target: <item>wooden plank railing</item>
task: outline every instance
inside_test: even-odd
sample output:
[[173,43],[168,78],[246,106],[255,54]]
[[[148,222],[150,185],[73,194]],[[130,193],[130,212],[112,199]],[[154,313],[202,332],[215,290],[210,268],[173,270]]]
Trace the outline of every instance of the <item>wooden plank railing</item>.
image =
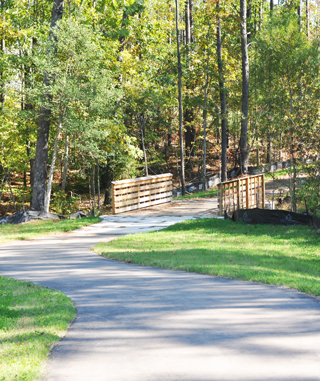
[[116,181],[112,182],[112,210],[113,214],[116,214],[141,208],[157,205],[163,203],[167,203],[172,201],[172,174],[169,173],[165,174],[125,180]]
[[249,209],[257,207],[264,208],[265,204],[265,182],[264,175],[262,174],[233,180],[225,182],[219,184],[219,214],[222,215],[224,211],[231,212],[240,209]]

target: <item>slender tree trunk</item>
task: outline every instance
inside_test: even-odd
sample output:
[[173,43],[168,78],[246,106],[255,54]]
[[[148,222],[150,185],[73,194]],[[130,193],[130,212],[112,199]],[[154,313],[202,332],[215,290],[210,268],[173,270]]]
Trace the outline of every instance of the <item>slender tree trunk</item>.
[[305,7],[306,15],[306,35],[309,40],[309,0],[306,0],[306,9]]
[[[146,151],[144,137],[144,133],[143,129],[144,125],[144,122],[141,121],[139,124],[140,124],[140,128],[141,140],[144,157],[145,167],[145,175],[148,176],[148,165]],[[142,118],[141,116],[140,118]]]
[[[185,146],[190,158],[193,153],[193,147],[195,143],[196,137],[196,131],[194,125],[194,118],[195,120],[194,112],[191,106],[189,106],[184,108],[184,113],[183,118],[185,126]],[[193,29],[192,6],[192,0],[187,0],[185,4],[185,37],[186,53],[186,57],[187,65],[190,66],[190,62],[189,57],[191,49],[191,44],[193,41]],[[187,84],[187,89],[189,90],[193,88]],[[186,167],[190,167],[190,162],[186,163]],[[187,95],[186,101],[188,101],[188,97]]]
[[267,145],[267,154],[266,161],[269,165],[271,162],[271,154],[272,146],[272,142],[270,137],[268,137],[267,142],[268,140]]
[[100,178],[99,163],[99,159],[96,159],[97,175],[97,183],[98,199],[98,210],[100,210]]
[[302,1],[300,0],[299,1],[297,12],[299,19],[299,24],[300,34],[302,31]]
[[[4,92],[4,74],[2,70],[0,73],[0,110],[1,112],[4,108],[5,97]],[[0,51],[1,56],[4,56],[5,52],[5,38],[3,29],[1,35],[2,33],[0,44],[1,53]],[[1,2],[2,7],[1,5],[2,16],[4,20],[4,15],[3,8],[4,8],[2,4],[4,2]]]
[[69,150],[69,137],[70,136],[66,135],[65,140],[65,154],[64,165],[63,176],[63,180],[61,190],[64,191],[65,191],[66,187],[67,173],[68,168]]
[[[120,33],[119,40],[120,45],[119,46],[119,53],[118,60],[120,63],[123,62],[123,52],[125,45],[125,41],[126,41],[124,32],[122,33]],[[124,30],[125,27],[129,16],[128,15],[128,14],[125,9],[124,13],[123,11],[121,26],[121,31]],[[120,75],[118,76],[118,80],[121,84],[122,80],[122,75],[120,72]]]
[[104,204],[105,205],[111,204],[111,187],[113,179],[113,176],[114,172],[112,166],[110,165],[110,161],[108,158],[105,170],[103,175],[105,187],[105,191]]
[[[221,27],[221,23],[220,16],[218,16],[217,25],[217,55],[218,61],[219,83],[220,98],[221,116],[221,136],[222,140],[221,145],[221,181],[223,182],[227,180],[227,130],[226,107],[226,98],[224,82],[224,71],[222,55]],[[220,8],[220,4],[218,0],[217,5],[218,11]]]
[[[50,125],[51,110],[48,105],[51,101],[51,97],[47,94],[43,94],[42,99],[48,104],[40,108],[36,149],[36,153],[34,165],[34,183],[32,201],[32,209],[37,210],[43,210],[45,206],[46,187],[47,175],[48,149],[48,145]],[[54,0],[51,16],[51,30],[49,36],[51,40],[54,38],[53,33],[53,29],[56,25],[58,20],[62,18],[64,0]],[[47,74],[45,72],[43,81],[46,86],[49,86],[49,79]]]
[[44,209],[45,212],[49,212],[49,210],[51,195],[52,186],[53,178],[55,167],[55,163],[57,154],[58,146],[59,139],[62,128],[62,114],[60,114],[59,119],[59,124],[55,140],[54,148],[51,165],[49,173],[47,188],[45,196]]
[[274,8],[274,0],[270,0],[270,12],[271,16]]
[[[204,92],[204,96],[203,117],[203,190],[207,190],[206,171],[206,166],[207,146],[206,142],[207,132],[207,96],[209,80],[209,48],[207,48],[207,52],[206,73],[206,79]],[[210,23],[208,26],[207,42],[207,46],[209,46],[210,28]]]
[[[30,185],[33,189],[34,171],[34,158],[31,158],[31,148],[30,135],[30,131],[29,122],[26,128],[26,147],[27,155],[30,165]],[[25,77],[24,84],[26,88],[30,87],[29,76],[32,72],[32,67],[27,67],[26,66],[24,75]],[[27,98],[25,100],[24,109],[26,112],[31,111],[34,109],[33,103],[32,105]],[[36,44],[36,40],[34,36],[32,39],[32,45],[31,50],[33,51],[34,48]]]
[[242,174],[246,174],[248,170],[248,117],[249,95],[249,59],[248,55],[247,32],[247,22],[246,18],[247,14],[246,5],[246,0],[240,0],[241,31],[241,39],[242,61],[242,108],[241,129],[241,133],[239,145],[240,153],[240,165]]
[[179,129],[180,145],[181,167],[181,185],[182,195],[186,194],[185,193],[185,177],[184,158],[183,135],[183,122],[182,117],[183,119],[182,96],[182,87],[181,80],[182,74],[181,61],[180,52],[179,29],[179,0],[175,0],[176,6],[175,18],[176,20],[176,27],[177,49],[177,53],[178,75],[178,80],[179,102]]
[[11,198],[12,199],[15,212],[17,212],[16,204],[15,202],[15,198],[12,190],[11,181],[11,174],[8,170],[7,175],[7,182],[10,190]]
[[93,199],[93,215],[95,215],[95,164],[92,164],[92,175],[91,177],[92,183],[91,187]]

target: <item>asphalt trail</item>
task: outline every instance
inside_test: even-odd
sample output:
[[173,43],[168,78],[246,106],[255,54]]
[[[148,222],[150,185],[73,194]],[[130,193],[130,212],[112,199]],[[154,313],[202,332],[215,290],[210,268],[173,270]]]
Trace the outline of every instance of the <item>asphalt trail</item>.
[[0,275],[31,281],[44,286],[65,292],[77,305],[77,317],[66,336],[54,349],[47,364],[45,381],[211,381],[215,380],[258,381],[311,381],[320,380],[320,305],[319,300],[291,290],[253,283],[114,262],[101,257],[89,250],[94,244],[112,239],[123,234],[154,230],[182,220],[186,217],[141,216],[127,217],[119,216],[86,228],[65,237],[39,239],[34,241],[24,241],[0,246]]

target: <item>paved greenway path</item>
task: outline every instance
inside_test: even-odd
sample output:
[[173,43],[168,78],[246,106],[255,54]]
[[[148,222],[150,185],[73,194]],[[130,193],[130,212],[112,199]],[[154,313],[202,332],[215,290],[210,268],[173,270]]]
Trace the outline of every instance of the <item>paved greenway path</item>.
[[36,283],[65,292],[76,303],[78,314],[67,335],[54,349],[47,367],[46,381],[229,381],[311,381],[320,380],[320,305],[318,300],[294,291],[252,283],[114,262],[103,258],[89,250],[98,241],[106,241],[122,234],[158,229],[172,223],[182,220],[186,217],[136,216],[111,217],[99,224],[83,229],[69,236],[26,241],[0,246],[0,274]]

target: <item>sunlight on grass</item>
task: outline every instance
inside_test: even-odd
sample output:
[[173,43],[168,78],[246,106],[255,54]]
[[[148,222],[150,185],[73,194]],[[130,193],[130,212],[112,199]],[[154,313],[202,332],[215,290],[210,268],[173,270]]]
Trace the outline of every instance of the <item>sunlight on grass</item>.
[[132,263],[220,276],[290,287],[314,295],[320,295],[320,238],[313,228],[305,226],[287,226],[249,225],[211,218],[187,221],[157,232],[125,236],[108,243],[101,243],[93,247],[95,251],[111,259]]
[[67,232],[72,231],[79,228],[90,225],[101,221],[100,217],[87,217],[80,219],[67,219],[59,221],[49,220],[35,220],[30,222],[17,225],[12,225],[8,224],[4,225],[0,225],[0,243],[4,243],[13,241],[18,240],[30,239],[39,237],[47,235],[52,235],[57,234],[63,232]]
[[8,278],[0,277],[0,374],[0,381],[9,381],[18,380],[29,381],[37,379],[41,374],[44,365],[50,350],[65,334],[70,322],[74,320],[75,316],[75,308],[71,300],[64,295],[63,293],[38,286],[30,282],[23,282]]
[[194,199],[199,198],[207,198],[215,196],[219,195],[218,194],[218,188],[214,188],[206,191],[202,191],[191,194],[188,194],[184,196],[175,197],[174,200]]

